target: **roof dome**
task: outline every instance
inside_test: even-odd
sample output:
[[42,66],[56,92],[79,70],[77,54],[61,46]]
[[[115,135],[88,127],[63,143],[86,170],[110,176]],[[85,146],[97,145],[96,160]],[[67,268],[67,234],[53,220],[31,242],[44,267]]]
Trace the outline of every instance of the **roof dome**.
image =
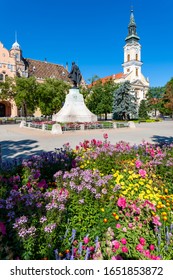
[[16,40],[14,44],[13,42],[12,49],[19,50],[20,50],[20,46]]

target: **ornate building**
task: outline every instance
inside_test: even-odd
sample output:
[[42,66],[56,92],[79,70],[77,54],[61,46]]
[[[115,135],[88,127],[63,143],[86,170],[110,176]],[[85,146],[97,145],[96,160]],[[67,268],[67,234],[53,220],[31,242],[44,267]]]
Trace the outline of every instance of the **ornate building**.
[[[68,77],[68,70],[62,66],[57,64],[49,63],[46,61],[39,61],[31,59],[23,58],[22,53],[20,46],[16,40],[11,49],[9,50],[6,49],[0,41],[0,82],[5,82],[6,77],[10,77],[14,78],[16,76],[23,77],[27,77],[34,76],[38,82],[43,82],[47,78],[51,78],[60,79],[65,81],[71,83],[70,79]],[[0,117],[14,117],[19,115],[18,109],[15,104],[14,100],[2,100],[0,95]]]

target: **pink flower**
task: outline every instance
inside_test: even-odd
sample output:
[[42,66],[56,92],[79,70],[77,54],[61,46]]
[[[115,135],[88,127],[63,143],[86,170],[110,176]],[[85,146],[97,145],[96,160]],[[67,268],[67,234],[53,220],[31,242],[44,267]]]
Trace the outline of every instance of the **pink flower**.
[[142,237],[140,238],[139,239],[140,244],[144,246],[146,242],[146,240]]
[[127,243],[126,238],[123,238],[120,240],[123,245],[125,245]]
[[160,217],[159,216],[156,216],[152,217],[152,220],[153,224],[160,226],[162,225],[160,221],[159,223]]
[[148,257],[146,258],[151,258],[150,251],[148,250],[144,250],[143,252],[144,256]]
[[133,223],[129,223],[128,226],[129,228],[133,228]]
[[117,230],[119,228],[121,228],[121,226],[122,225],[118,224],[116,226]]
[[149,248],[151,251],[155,249],[155,247],[152,243],[149,247]]
[[139,173],[142,178],[145,178],[147,173],[146,172],[144,169],[139,169]]
[[47,184],[45,179],[42,179],[39,183],[38,181],[37,187],[40,188],[47,188]]
[[139,160],[136,160],[135,164],[136,166],[136,168],[140,168],[142,164],[143,163]]
[[122,230],[123,232],[127,232],[127,228],[125,226]]
[[123,260],[123,258],[119,255],[115,256],[114,257],[113,255],[112,260]]
[[1,231],[2,235],[6,235],[6,227],[4,223],[2,222],[0,222],[0,233]]
[[106,133],[104,133],[103,136],[105,140],[108,138],[108,134]]
[[140,244],[139,244],[136,246],[136,250],[140,252],[144,251],[143,250],[143,246]]
[[87,236],[83,238],[84,244],[88,244],[90,240],[88,236]]
[[117,240],[113,240],[112,242],[112,246],[113,245],[115,249],[119,249],[120,245],[120,244]]
[[126,199],[122,197],[120,197],[117,202],[117,204],[118,206],[123,208],[123,210],[126,206]]
[[128,252],[128,248],[125,246],[124,245],[121,249],[123,253],[127,253]]

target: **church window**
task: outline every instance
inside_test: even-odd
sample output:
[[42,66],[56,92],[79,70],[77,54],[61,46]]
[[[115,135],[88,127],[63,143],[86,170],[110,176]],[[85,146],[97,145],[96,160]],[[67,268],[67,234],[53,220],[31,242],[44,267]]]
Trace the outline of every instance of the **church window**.
[[138,62],[138,54],[136,54],[136,59]]
[[130,54],[128,54],[127,57],[127,61],[130,61]]
[[11,64],[8,64],[8,69],[11,69]]
[[136,76],[138,76],[138,68],[136,68]]
[[130,72],[130,68],[129,69],[128,67],[127,72]]

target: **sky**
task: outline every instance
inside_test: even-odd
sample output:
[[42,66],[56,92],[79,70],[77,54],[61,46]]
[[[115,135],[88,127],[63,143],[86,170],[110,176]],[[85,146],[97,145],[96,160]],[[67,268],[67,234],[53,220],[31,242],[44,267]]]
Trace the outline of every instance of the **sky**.
[[140,38],[142,61],[143,62],[142,71],[143,75],[148,78],[152,87],[160,86],[164,86],[173,76],[173,0],[167,0],[163,1],[159,0],[48,0],[16,0],[0,1],[1,5],[0,20],[1,24],[0,33],[0,40],[9,51],[15,40],[15,32],[17,35],[17,40],[21,47],[23,53],[23,57],[38,60],[59,64],[65,66],[67,62],[70,70],[72,61],[75,61],[78,65],[84,78],[87,83],[96,75],[101,78],[107,76],[118,73],[123,72],[122,64],[124,57],[124,51],[125,39],[128,33],[128,26],[130,19],[130,11],[133,6],[135,20],[137,27],[137,33]]

